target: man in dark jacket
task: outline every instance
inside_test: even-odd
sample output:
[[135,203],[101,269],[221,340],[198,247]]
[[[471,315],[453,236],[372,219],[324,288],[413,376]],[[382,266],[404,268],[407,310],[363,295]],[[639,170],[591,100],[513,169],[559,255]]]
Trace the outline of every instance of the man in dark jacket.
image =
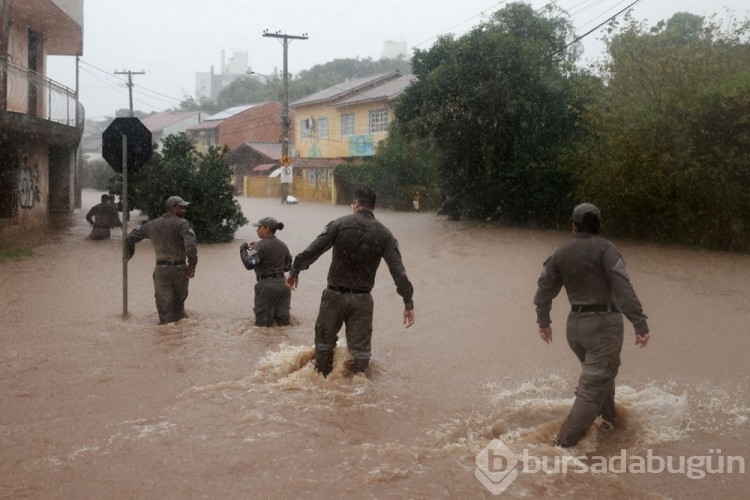
[[93,226],[92,231],[88,238],[95,240],[109,239],[111,236],[110,227],[122,227],[122,223],[119,218],[116,205],[112,203],[109,195],[103,193],[100,203],[92,207],[85,217],[88,222]]
[[197,251],[196,238],[190,224],[185,218],[189,203],[178,196],[172,196],[165,201],[167,212],[159,218],[146,222],[126,235],[126,243],[130,260],[135,252],[135,244],[146,238],[151,239],[156,255],[156,264],[153,274],[156,304],[161,324],[176,322],[184,317],[184,304],[188,294],[189,279],[194,277],[197,263]]
[[576,398],[563,426],[553,443],[563,447],[572,447],[584,436],[598,415],[610,426],[615,425],[615,380],[620,364],[620,355],[623,343],[623,313],[635,328],[635,344],[643,348],[649,340],[649,328],[639,300],[632,286],[622,256],[612,243],[598,236],[601,218],[599,208],[589,203],[584,203],[573,208],[572,223],[573,239],[559,247],[545,263],[538,281],[538,288],[534,299],[540,338],[548,344],[552,339],[550,313],[552,301],[564,286],[572,308],[567,320],[566,336],[569,345],[581,363],[582,371],[576,391]]
[[328,287],[323,292],[315,328],[316,370],[326,377],[331,372],[334,352],[341,326],[346,325],[347,347],[353,358],[349,370],[352,374],[364,373],[368,366],[371,355],[371,345],[373,310],[373,301],[371,293],[381,259],[385,260],[397,289],[405,304],[403,323],[408,329],[414,322],[413,288],[402,263],[397,241],[388,228],[376,219],[373,213],[376,202],[376,195],[370,188],[357,190],[351,206],[354,213],[337,219],[329,223],[321,234],[302,252],[295,257],[287,282],[293,290],[297,287],[299,273],[306,269],[328,250],[333,248],[333,255],[327,278]]

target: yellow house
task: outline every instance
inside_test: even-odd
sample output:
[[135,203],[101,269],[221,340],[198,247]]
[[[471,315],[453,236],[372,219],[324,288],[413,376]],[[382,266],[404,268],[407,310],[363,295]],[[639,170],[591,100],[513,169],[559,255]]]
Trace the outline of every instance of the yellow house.
[[350,159],[374,155],[378,143],[387,137],[389,124],[394,119],[393,102],[396,97],[401,94],[413,79],[412,75],[404,76],[397,72],[349,80],[296,101],[289,105],[295,111],[296,125],[293,139],[297,156],[304,158],[333,158]]

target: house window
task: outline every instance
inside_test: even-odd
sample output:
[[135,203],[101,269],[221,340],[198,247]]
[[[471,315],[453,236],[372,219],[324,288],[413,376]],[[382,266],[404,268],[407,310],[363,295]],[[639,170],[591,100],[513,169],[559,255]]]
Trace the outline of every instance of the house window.
[[369,133],[386,132],[388,131],[388,113],[387,109],[378,110],[370,111],[369,116]]
[[303,139],[310,139],[311,137],[312,126],[311,124],[312,120],[308,118],[309,119],[304,119],[300,121],[300,125],[301,137]]
[[329,122],[328,118],[319,118],[317,121],[317,135],[318,139],[329,139]]
[[354,135],[355,132],[354,127],[354,114],[342,114],[341,119],[341,126],[342,136],[347,136]]

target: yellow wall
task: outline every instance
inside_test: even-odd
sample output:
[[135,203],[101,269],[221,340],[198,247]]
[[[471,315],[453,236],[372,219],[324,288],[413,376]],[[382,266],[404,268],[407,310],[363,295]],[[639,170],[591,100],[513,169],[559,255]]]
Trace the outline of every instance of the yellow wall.
[[[374,153],[378,143],[387,137],[387,132],[369,134],[369,115],[370,111],[388,108],[388,120],[389,126],[394,120],[394,112],[386,100],[378,102],[373,102],[340,108],[327,105],[315,105],[295,107],[295,117],[294,146],[300,157],[311,157],[334,158],[357,156],[368,156]],[[354,137],[341,135],[341,114],[354,114]],[[320,118],[328,118],[329,128],[328,139],[322,139],[318,137],[318,124]],[[311,137],[302,139],[303,130],[302,121],[311,117],[315,122],[315,126],[311,131]],[[370,144],[363,149],[350,147],[350,142],[355,138]]]
[[[333,198],[333,192],[332,188],[319,184],[310,183],[303,179],[295,178],[289,193],[300,201],[332,202]],[[281,197],[280,177],[254,177],[244,176],[244,194],[248,197]]]

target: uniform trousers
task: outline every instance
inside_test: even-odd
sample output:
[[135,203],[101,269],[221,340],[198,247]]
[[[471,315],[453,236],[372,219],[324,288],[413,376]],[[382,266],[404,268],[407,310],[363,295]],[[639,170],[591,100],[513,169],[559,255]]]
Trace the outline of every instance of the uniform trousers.
[[315,326],[315,347],[317,352],[332,352],[335,348],[338,338],[338,333],[343,324],[347,325],[345,331],[348,350],[356,360],[369,360],[371,353],[371,346],[373,311],[374,302],[371,293],[342,293],[325,288],[322,294],[319,311]]
[[601,416],[610,423],[614,424],[615,410],[614,405],[615,381],[620,365],[620,356],[623,343],[623,321],[621,313],[572,313],[568,315],[566,333],[568,344],[581,363],[582,370],[576,391],[576,398],[557,439],[558,443],[564,447],[573,446],[585,435],[597,416]]
[[186,266],[163,266],[157,265],[154,270],[153,277],[155,292],[155,301],[161,324],[169,323],[178,321],[184,317],[184,304],[188,294],[188,289],[189,279],[186,274]]
[[265,327],[272,326],[274,322],[281,327],[289,324],[290,316],[291,290],[286,284],[283,277],[278,278],[264,279],[257,282],[254,287],[254,295],[255,293],[254,306],[255,322],[256,326]]

